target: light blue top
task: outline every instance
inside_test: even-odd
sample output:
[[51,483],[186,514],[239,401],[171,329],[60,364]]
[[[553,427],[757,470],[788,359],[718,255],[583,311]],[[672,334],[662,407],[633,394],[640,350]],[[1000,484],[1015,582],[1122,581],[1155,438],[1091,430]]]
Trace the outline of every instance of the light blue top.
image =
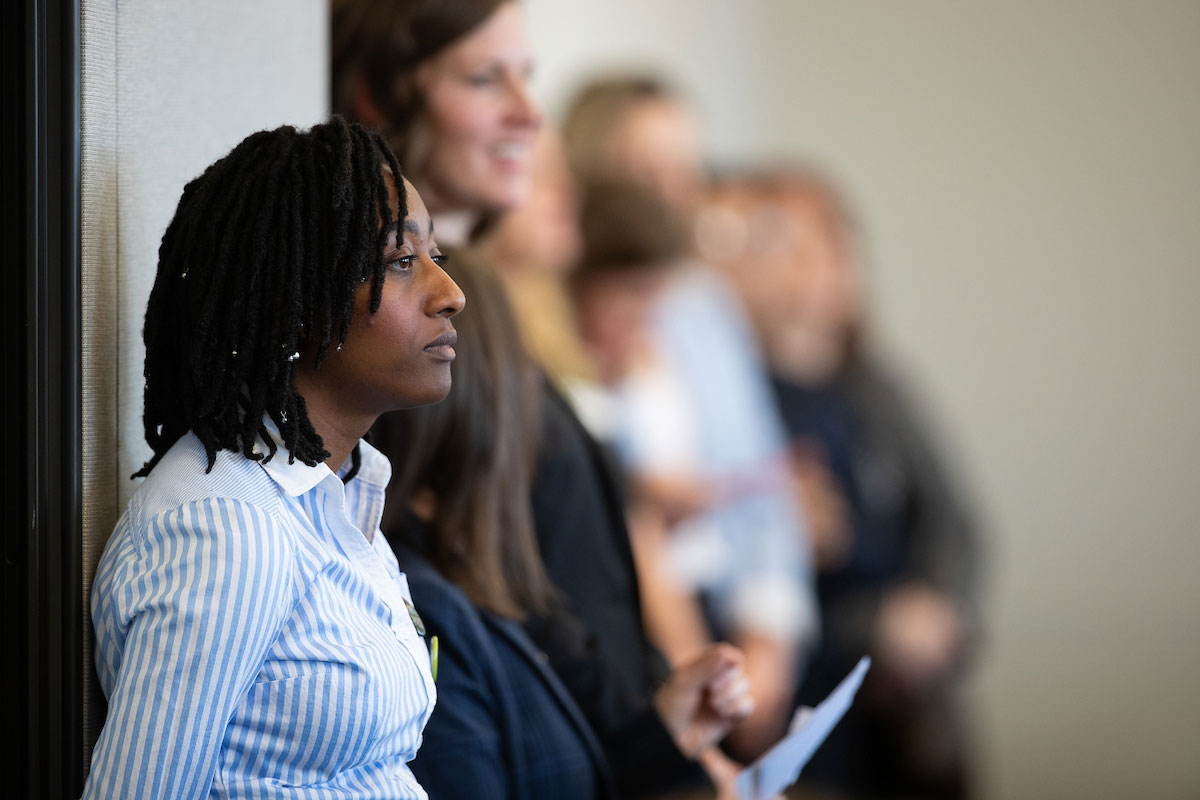
[[364,441],[360,473],[346,485],[325,465],[288,464],[284,448],[266,465],[227,451],[219,452],[211,473],[199,439],[189,434],[176,443],[136,491],[107,544],[93,586],[92,607],[98,675],[110,705],[83,797],[226,798],[426,798],[406,763],[415,756],[435,701],[428,652],[407,611],[408,586],[379,527],[390,469],[388,460]]
[[[680,398],[688,407],[679,411],[692,422],[691,457],[697,474],[726,487],[727,496],[688,523],[689,535],[675,537],[681,544],[690,538],[703,543],[710,569],[700,569],[693,579],[703,585],[722,635],[752,629],[776,638],[811,645],[818,636],[815,592],[803,518],[793,500],[787,476],[787,438],[752,331],[732,288],[702,263],[684,266],[656,304],[652,324],[656,355],[679,383]],[[645,468],[653,456],[643,450],[632,428],[617,431],[617,448],[633,469]]]

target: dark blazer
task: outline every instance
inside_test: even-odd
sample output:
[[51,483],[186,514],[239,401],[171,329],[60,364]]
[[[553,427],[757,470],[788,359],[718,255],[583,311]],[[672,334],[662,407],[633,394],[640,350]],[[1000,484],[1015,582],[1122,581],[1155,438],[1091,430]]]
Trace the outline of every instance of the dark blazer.
[[603,752],[578,707],[518,624],[475,607],[458,588],[446,580],[420,554],[391,540],[429,641],[434,634],[440,639],[436,707],[424,731],[424,740],[410,768],[431,798],[508,798],[524,800],[571,798],[614,798],[615,792]]
[[624,498],[611,463],[601,445],[594,440],[550,381],[545,379],[541,412],[542,421],[541,438],[531,496],[535,530],[542,558],[552,582],[569,598],[571,611],[586,625],[613,663],[613,679],[627,691],[642,694],[665,675],[660,655],[648,643],[643,625],[640,597],[625,516]]
[[563,396],[545,379],[541,407],[542,433],[531,497],[539,549],[548,574],[565,599],[565,606],[546,618],[528,619],[525,628],[583,711],[600,740],[622,797],[650,796],[707,783],[704,772],[680,752],[652,706],[653,692],[669,673],[665,660],[646,638],[621,486],[607,452],[586,430]]

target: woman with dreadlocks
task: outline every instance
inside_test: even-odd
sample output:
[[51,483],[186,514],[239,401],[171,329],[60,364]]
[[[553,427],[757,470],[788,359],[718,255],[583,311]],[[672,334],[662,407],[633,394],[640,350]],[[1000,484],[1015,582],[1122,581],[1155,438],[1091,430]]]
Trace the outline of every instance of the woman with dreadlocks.
[[429,660],[404,577],[378,527],[390,468],[386,459],[360,439],[382,412],[437,401],[448,392],[455,334],[451,319],[465,304],[458,286],[443,272],[428,213],[380,137],[338,118],[303,133],[290,127],[253,134],[187,186],[162,242],[145,324],[145,434],[154,454],[137,475],[145,477],[107,544],[92,591],[98,674],[109,704],[84,797],[426,797],[408,767],[436,699]]

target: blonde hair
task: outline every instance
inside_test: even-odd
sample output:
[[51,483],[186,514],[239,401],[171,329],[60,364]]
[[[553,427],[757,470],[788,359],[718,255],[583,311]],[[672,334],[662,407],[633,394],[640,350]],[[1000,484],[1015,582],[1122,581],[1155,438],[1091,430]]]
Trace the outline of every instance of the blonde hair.
[[566,147],[568,161],[575,175],[583,182],[600,181],[607,175],[610,167],[608,150],[615,130],[633,107],[648,101],[674,99],[674,94],[665,84],[649,76],[602,78],[585,86],[576,96],[569,108],[563,127],[563,137]]

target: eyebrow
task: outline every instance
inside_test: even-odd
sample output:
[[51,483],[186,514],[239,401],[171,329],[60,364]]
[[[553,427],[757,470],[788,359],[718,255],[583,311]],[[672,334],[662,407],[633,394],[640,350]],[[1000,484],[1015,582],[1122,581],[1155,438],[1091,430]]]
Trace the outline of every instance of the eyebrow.
[[[404,230],[415,235],[419,235],[420,231],[415,221],[410,218],[406,218],[404,222]],[[434,229],[432,217],[430,218],[428,230],[428,235],[432,235]]]

